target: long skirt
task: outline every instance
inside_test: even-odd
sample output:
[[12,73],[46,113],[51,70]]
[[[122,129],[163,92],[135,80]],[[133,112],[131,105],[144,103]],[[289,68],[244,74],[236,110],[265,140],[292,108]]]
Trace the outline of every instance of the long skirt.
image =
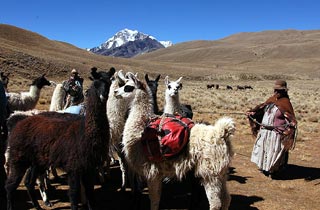
[[286,152],[280,140],[281,135],[273,131],[272,131],[265,129],[261,129],[258,135],[252,152],[251,161],[255,163],[259,168],[260,170],[269,172],[270,173],[276,172],[280,167],[281,166],[286,163],[285,157],[286,153]]

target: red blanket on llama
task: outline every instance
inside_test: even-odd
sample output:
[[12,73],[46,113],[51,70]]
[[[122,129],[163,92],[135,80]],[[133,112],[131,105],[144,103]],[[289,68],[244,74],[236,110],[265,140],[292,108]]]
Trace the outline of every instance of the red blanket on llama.
[[194,122],[191,119],[183,117],[179,115],[169,115],[167,114],[164,116],[152,118],[149,122],[142,135],[141,139],[144,151],[150,161],[158,162],[170,158],[174,157],[180,153],[185,147],[189,141],[190,129],[194,126]]

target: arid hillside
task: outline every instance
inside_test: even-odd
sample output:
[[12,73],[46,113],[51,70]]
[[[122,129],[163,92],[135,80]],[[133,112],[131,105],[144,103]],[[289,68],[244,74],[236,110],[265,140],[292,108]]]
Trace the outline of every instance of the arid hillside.
[[44,73],[56,77],[64,76],[70,69],[76,68],[86,75],[92,66],[96,66],[102,69],[109,69],[112,65],[117,69],[122,69],[139,72],[148,72],[152,74],[158,73],[172,75],[181,75],[188,78],[203,79],[228,78],[239,79],[266,79],[278,75],[293,79],[301,79],[320,78],[320,31],[297,31],[293,30],[279,31],[268,31],[253,33],[242,33],[214,41],[194,41],[182,43],[131,59],[123,59],[96,55],[64,42],[50,40],[38,34],[23,29],[8,25],[0,24],[0,70],[7,72],[13,72],[24,77]]
[[252,33],[242,33],[233,35],[217,41],[195,41],[178,44],[166,49],[162,49],[136,57],[136,59],[141,60],[164,62],[177,66],[181,65],[185,67],[189,66],[207,69],[206,74],[218,74],[223,72],[244,73],[257,75],[272,74],[283,74],[299,77],[303,75],[307,75],[313,77],[320,77],[320,70],[319,66],[320,62],[320,31],[304,31],[286,30],[284,31],[268,31]]

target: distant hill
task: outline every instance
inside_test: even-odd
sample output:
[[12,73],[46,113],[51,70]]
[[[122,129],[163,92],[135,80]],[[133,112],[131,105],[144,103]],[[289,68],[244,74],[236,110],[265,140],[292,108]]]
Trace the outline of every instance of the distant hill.
[[113,66],[117,69],[136,72],[154,74],[160,73],[163,75],[182,76],[195,79],[214,79],[218,75],[236,79],[266,79],[271,78],[275,75],[298,78],[320,78],[320,30],[304,31],[289,30],[279,31],[267,31],[252,33],[240,33],[216,41],[194,41],[181,43],[129,59],[97,55],[64,42],[50,40],[36,33],[5,24],[0,24],[0,71],[12,72],[26,78],[45,73],[50,77],[65,78],[72,68],[77,68],[85,76],[89,75],[91,67],[96,66],[101,69],[108,69]]
[[133,59],[138,60],[145,60],[157,62],[180,63],[190,65],[207,66],[211,66],[213,71],[227,70],[245,72],[268,74],[266,73],[276,73],[281,72],[291,74],[309,74],[320,77],[320,30],[303,31],[291,30],[285,30],[283,31],[267,31],[252,33],[242,33],[233,35],[220,40],[212,41],[194,41],[177,44],[169,48],[138,56]]

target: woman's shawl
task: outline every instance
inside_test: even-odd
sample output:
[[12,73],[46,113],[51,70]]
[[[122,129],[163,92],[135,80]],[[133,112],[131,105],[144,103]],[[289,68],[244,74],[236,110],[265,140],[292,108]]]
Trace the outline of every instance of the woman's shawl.
[[290,140],[291,144],[287,146],[291,148],[293,144],[294,136],[295,138],[296,127],[297,123],[292,105],[288,97],[283,97],[279,99],[276,98],[276,96],[272,96],[263,103],[248,111],[253,112],[256,114],[250,116],[249,119],[249,123],[251,128],[252,134],[256,137],[260,128],[260,124],[262,121],[266,106],[271,104],[275,104],[290,124],[283,133],[286,138],[286,139]]

